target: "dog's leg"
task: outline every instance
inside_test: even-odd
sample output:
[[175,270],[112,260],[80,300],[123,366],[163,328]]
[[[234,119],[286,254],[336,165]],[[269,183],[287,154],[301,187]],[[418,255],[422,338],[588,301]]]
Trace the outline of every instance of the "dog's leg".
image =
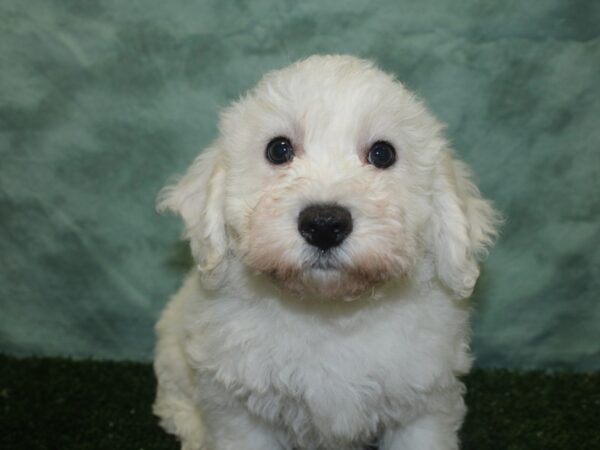
[[158,383],[156,399],[153,408],[154,413],[161,419],[161,426],[168,432],[175,435],[181,440],[182,450],[204,450],[205,428],[198,408],[194,401],[194,378],[192,369],[188,366],[178,333],[177,320],[181,298],[175,298],[167,307],[156,327],[157,337],[157,343],[155,353],[154,368]]
[[[288,448],[283,446],[277,439],[277,431],[259,419],[251,415],[241,406],[230,405],[224,409],[216,409],[208,408],[205,415],[205,419],[208,426],[206,440],[208,450],[284,450]],[[284,435],[278,436],[284,441]]]
[[387,431],[384,435],[380,446],[380,450],[459,450],[456,421],[448,418],[430,415],[431,416],[424,416],[401,428]]
[[181,442],[181,450],[207,450],[204,445],[205,437],[205,430],[199,412],[195,406],[185,398],[172,394],[159,386],[153,409],[154,413],[161,418],[161,426],[168,432],[178,437]]

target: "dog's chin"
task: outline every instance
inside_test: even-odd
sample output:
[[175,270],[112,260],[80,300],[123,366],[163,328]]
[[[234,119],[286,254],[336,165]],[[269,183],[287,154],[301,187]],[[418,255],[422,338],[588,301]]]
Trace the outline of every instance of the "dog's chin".
[[384,283],[390,278],[389,274],[380,271],[376,272],[367,268],[351,267],[340,267],[329,264],[314,264],[314,265],[292,268],[283,271],[277,270],[268,271],[268,274],[273,280],[280,287],[301,297],[315,297],[330,300],[340,299],[347,301],[353,300],[366,293],[370,292],[376,287]]
[[242,261],[251,270],[267,276],[279,288],[297,295],[301,298],[311,298],[351,300],[375,293],[377,288],[389,281],[407,275],[411,270],[410,258],[402,252],[390,251],[357,253],[351,256],[346,252],[326,252],[306,251],[297,259],[280,248],[274,249],[267,246],[260,246],[253,242],[243,254]]

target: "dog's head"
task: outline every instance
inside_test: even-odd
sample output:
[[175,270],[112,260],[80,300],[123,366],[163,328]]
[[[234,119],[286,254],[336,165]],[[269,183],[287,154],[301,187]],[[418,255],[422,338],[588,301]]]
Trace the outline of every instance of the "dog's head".
[[453,158],[441,134],[442,127],[401,84],[366,61],[346,56],[315,56],[266,75],[256,87],[222,113],[219,138],[199,156],[181,180],[161,193],[158,207],[171,209],[182,215],[199,269],[209,278],[223,272],[228,257],[235,257],[254,270],[268,275],[285,289],[330,298],[350,298],[390,279],[408,276],[421,264],[429,263],[439,279],[460,298],[470,295],[478,275],[477,258],[490,243],[494,233],[495,212],[470,181],[466,167]]

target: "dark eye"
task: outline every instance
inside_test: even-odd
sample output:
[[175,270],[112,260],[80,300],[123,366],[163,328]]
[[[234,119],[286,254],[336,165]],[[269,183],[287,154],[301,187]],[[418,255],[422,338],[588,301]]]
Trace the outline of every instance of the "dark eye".
[[371,147],[368,152],[367,158],[368,162],[378,168],[384,169],[389,167],[395,163],[396,159],[396,152],[393,146],[389,143],[385,141],[376,141]]
[[288,138],[282,137],[276,137],[269,142],[266,148],[266,158],[273,164],[280,165],[288,162],[292,160],[294,156],[294,151],[291,143]]

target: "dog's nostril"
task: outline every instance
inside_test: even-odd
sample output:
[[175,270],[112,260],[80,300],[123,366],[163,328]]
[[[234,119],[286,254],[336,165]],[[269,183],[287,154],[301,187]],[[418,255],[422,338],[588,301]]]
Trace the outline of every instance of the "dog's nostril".
[[351,232],[353,226],[351,214],[347,209],[337,205],[311,205],[300,212],[298,219],[298,229],[300,233],[308,243],[322,250],[327,250],[341,244]]

